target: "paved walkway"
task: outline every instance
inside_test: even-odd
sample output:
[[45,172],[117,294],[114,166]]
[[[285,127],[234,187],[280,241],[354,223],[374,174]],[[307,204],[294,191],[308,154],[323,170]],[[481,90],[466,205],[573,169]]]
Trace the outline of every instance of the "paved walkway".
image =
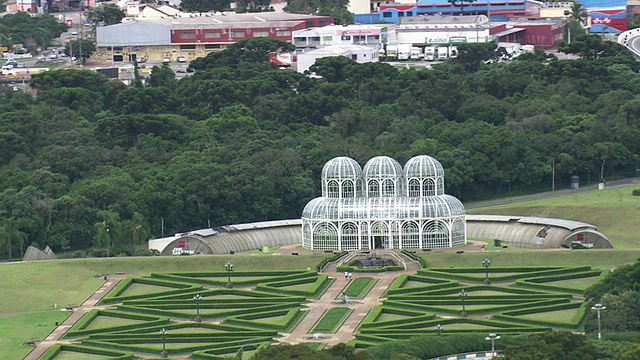
[[[330,263],[323,272],[335,280],[321,298],[306,304],[309,310],[306,316],[292,332],[278,339],[279,343],[294,344],[302,342],[319,342],[331,346],[346,342],[355,338],[355,331],[364,318],[374,307],[382,304],[382,297],[386,290],[399,274],[399,272],[369,273],[354,273],[352,278],[363,277],[371,277],[377,280],[373,287],[363,299],[351,300],[345,304],[339,298],[348,284],[350,280],[345,278],[344,273],[336,271],[337,263]],[[333,334],[320,334],[317,339],[310,332],[312,327],[328,308],[346,306],[354,310],[340,328]],[[415,273],[419,268],[419,264],[409,261],[403,255],[403,259],[408,262],[405,273]]]
[[23,360],[38,360],[50,347],[56,343],[62,343],[66,341],[59,341],[73,325],[92,309],[97,308],[104,308],[95,305],[123,279],[126,275],[120,274],[116,275],[110,275],[107,281],[82,304],[78,307],[73,309],[73,313],[63,322],[50,333],[43,341],[38,343],[35,347]]

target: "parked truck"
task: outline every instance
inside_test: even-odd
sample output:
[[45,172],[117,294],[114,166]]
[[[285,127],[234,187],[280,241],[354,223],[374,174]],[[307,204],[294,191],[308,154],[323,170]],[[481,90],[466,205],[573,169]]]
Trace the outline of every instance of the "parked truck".
[[439,61],[443,61],[448,59],[449,57],[449,51],[448,47],[444,46],[442,46],[437,48],[437,58]]
[[398,47],[398,60],[408,60],[411,58],[412,50],[412,45],[410,44],[399,44]]
[[386,52],[386,56],[387,60],[392,61],[397,60],[398,58],[398,51],[399,53],[398,45],[394,44],[388,44],[387,47]]
[[436,58],[436,48],[432,46],[426,46],[424,50],[424,59],[428,61],[434,61]]
[[419,47],[412,47],[411,50],[411,59],[414,60],[422,60],[424,57],[423,49]]

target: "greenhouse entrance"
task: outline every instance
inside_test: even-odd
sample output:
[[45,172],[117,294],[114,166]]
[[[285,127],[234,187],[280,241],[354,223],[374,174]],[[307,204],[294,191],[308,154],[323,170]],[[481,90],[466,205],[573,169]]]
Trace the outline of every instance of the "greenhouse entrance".
[[380,249],[384,248],[384,243],[383,236],[373,236],[374,244],[373,248],[376,249]]

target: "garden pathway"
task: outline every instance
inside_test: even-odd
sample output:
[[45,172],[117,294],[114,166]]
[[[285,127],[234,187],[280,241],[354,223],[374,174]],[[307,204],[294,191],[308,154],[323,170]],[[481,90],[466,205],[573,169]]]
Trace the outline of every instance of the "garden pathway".
[[115,274],[109,276],[103,285],[95,292],[82,304],[76,308],[74,308],[72,314],[58,326],[42,341],[36,344],[34,348],[23,360],[38,360],[50,347],[56,343],[61,343],[65,341],[59,341],[73,325],[81,318],[92,309],[99,308],[101,307],[95,305],[122,280],[126,276],[123,274]]
[[[340,297],[350,280],[344,277],[344,273],[336,271],[337,263],[330,263],[322,273],[329,275],[334,281],[321,298],[306,304],[309,309],[305,317],[291,333],[285,335],[277,341],[286,344],[295,344],[303,342],[319,342],[331,346],[346,342],[355,338],[355,331],[366,315],[376,306],[381,305],[382,297],[389,286],[399,274],[398,272],[372,273],[354,273],[352,278],[363,277],[370,277],[377,280],[373,287],[362,300],[350,300],[344,305]],[[310,334],[311,329],[317,321],[327,309],[339,306],[346,306],[354,310],[335,334],[319,334],[318,339],[314,338],[314,334]],[[419,264],[409,261],[403,255],[403,259],[408,263],[405,273],[415,273],[419,268]]]

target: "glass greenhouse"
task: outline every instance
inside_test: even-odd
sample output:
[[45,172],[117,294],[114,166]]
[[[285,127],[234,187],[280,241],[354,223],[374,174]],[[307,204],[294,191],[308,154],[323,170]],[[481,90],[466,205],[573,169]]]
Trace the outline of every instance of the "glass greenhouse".
[[444,171],[441,164],[432,157],[422,155],[411,158],[403,168],[396,160],[386,156],[373,157],[362,167],[354,160],[348,157],[337,157],[326,163],[322,172],[322,197],[313,199],[306,205],[302,215],[303,235],[303,247],[316,250],[368,250],[378,248],[401,249],[419,249],[452,247],[466,244],[466,227],[464,206],[457,198],[444,194]]

